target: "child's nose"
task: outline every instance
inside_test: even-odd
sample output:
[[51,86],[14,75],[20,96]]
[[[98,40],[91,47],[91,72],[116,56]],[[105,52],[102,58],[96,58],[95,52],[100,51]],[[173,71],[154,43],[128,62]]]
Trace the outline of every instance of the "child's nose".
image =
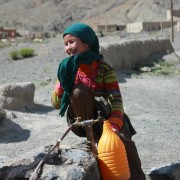
[[68,45],[67,49],[71,49],[72,48],[71,44],[68,44]]

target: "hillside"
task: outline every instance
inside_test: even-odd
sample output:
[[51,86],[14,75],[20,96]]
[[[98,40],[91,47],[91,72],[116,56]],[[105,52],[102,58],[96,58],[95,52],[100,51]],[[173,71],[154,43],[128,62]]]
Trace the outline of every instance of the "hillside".
[[[147,1],[139,0],[98,0],[94,1],[90,0],[74,0],[30,0],[26,1],[22,0],[0,0],[0,26],[14,27],[20,30],[24,29],[30,31],[38,31],[42,32],[44,31],[48,32],[52,31],[61,32],[65,27],[73,22],[82,21],[92,25],[108,22],[108,23],[125,24],[129,22],[142,21],[140,20],[151,21],[158,20],[166,18],[166,10],[170,8],[170,1],[162,0],[145,0]],[[173,0],[173,5],[174,9],[180,9],[180,0]]]

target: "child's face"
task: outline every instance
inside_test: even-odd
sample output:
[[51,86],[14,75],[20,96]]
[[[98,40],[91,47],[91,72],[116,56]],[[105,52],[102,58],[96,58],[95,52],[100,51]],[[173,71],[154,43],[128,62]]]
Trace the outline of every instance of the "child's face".
[[65,52],[70,56],[76,55],[84,52],[88,50],[89,50],[89,49],[88,45],[81,41],[81,39],[77,37],[70,34],[68,34],[64,36],[64,40]]

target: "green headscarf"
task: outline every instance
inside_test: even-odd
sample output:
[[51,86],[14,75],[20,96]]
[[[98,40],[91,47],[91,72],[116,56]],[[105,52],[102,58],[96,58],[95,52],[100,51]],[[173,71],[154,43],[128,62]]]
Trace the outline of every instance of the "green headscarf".
[[94,60],[98,61],[102,60],[102,55],[99,54],[99,42],[97,37],[95,33],[90,26],[87,25],[82,23],[76,23],[66,28],[63,34],[63,37],[68,34],[70,34],[80,38],[83,42],[89,45],[90,49],[90,50],[80,54],[66,58],[61,61],[59,65],[57,76],[59,80],[61,85],[64,89],[64,91],[63,95],[61,99],[61,106],[60,115],[63,117],[68,106],[70,101],[69,98],[71,94],[72,89],[74,85],[74,83],[75,77],[80,63],[81,64],[91,64]]

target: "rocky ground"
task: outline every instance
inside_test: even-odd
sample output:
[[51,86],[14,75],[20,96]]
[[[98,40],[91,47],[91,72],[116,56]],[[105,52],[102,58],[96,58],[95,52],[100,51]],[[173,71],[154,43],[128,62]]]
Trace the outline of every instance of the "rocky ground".
[[[13,45],[0,50],[0,84],[8,83],[25,82],[29,81],[34,82],[36,86],[35,97],[35,101],[36,105],[32,108],[19,111],[7,111],[8,118],[4,124],[0,126],[0,147],[1,151],[0,158],[0,167],[12,160],[19,158],[23,158],[44,150],[44,146],[50,145],[65,132],[67,126],[65,118],[59,117],[58,112],[51,107],[50,97],[56,80],[56,74],[59,61],[65,56],[62,39],[61,36],[55,38],[49,39],[45,42],[41,43],[32,43],[27,42],[21,43],[13,43]],[[125,109],[131,120],[137,132],[133,139],[136,143],[142,163],[142,167],[147,175],[152,168],[163,166],[168,164],[180,162],[180,155],[179,157],[180,148],[179,144],[180,126],[180,78],[179,74],[173,73],[167,76],[160,75],[156,75],[152,73],[140,73],[130,70],[118,70],[117,72]],[[13,49],[19,49],[22,47],[31,47],[35,49],[36,57],[16,61],[12,61],[8,53]],[[70,132],[61,144],[64,146],[70,146],[82,140]],[[180,54],[180,37],[178,34],[173,44],[176,54]],[[113,40],[112,37],[106,37],[99,42]],[[176,66],[180,65],[176,60]],[[169,55],[168,59],[174,56]]]

